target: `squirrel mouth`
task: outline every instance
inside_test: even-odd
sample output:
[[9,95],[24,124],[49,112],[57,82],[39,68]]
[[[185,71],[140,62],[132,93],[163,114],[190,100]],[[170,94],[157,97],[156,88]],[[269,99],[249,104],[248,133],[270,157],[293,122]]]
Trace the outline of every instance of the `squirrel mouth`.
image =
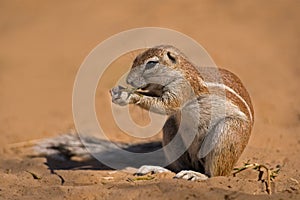
[[137,89],[135,92],[142,95],[153,97],[161,97],[163,93],[163,87],[165,87],[159,84],[151,83],[149,84],[148,84],[142,87]]

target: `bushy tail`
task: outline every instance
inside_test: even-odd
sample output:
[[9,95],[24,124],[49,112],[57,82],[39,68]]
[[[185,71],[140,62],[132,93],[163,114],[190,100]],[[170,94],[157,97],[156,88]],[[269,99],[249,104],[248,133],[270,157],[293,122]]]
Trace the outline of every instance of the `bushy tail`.
[[[109,141],[100,139],[90,136],[80,136],[80,137],[76,134],[66,134],[51,138],[45,139],[35,145],[34,150],[40,155],[45,156],[49,156],[55,158],[59,160],[68,160],[74,157],[79,157],[87,159],[91,157],[91,154],[104,152],[115,148],[115,144],[121,148],[125,149],[130,145],[123,143],[113,143]],[[88,152],[87,150],[88,149],[92,152]]]
[[138,153],[142,153],[154,151],[161,148],[162,146],[161,142],[154,142],[133,144],[119,143],[109,141],[90,136],[84,136],[80,135],[80,137],[76,134],[65,134],[56,137],[42,140],[34,146],[34,151],[39,155],[47,158],[46,164],[52,169],[72,169],[76,168],[103,169],[108,169],[110,168],[100,163],[99,161],[92,157],[92,155],[101,155],[101,157],[108,157],[111,159],[121,159],[116,153],[117,148],[121,148],[127,151]]

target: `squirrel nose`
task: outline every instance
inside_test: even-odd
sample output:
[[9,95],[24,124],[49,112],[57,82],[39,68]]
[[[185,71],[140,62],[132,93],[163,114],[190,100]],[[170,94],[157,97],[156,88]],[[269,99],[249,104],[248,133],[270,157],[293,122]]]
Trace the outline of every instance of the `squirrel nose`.
[[126,82],[128,84],[134,87],[134,88],[138,88],[144,85],[144,81],[138,78],[139,79],[127,79]]
[[133,86],[133,87],[137,87],[133,79],[127,79],[126,82],[127,84]]
[[134,81],[126,81],[127,83],[128,84],[132,86],[133,87],[138,88],[139,86],[137,84],[136,85]]
[[127,84],[131,85],[133,83],[132,80],[131,80],[127,78],[126,81]]
[[136,82],[137,82],[135,77],[129,76],[128,76],[126,80],[126,83],[134,87],[137,87]]

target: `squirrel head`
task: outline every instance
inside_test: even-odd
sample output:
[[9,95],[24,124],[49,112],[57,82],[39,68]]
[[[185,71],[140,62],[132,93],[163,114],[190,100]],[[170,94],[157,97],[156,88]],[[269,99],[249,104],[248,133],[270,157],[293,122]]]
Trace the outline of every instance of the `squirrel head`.
[[173,83],[181,83],[186,86],[188,83],[192,89],[199,88],[199,83],[201,83],[201,77],[194,65],[189,62],[185,55],[176,48],[172,46],[168,45],[161,45],[149,49],[138,55],[135,59],[126,80],[127,83],[135,88],[146,89],[151,91],[154,96],[158,96],[162,93],[162,89],[169,86]]
[[164,86],[170,82],[175,78],[178,78],[179,74],[178,70],[174,70],[180,61],[180,57],[181,53],[175,47],[162,45],[161,46],[153,47],[138,55],[133,62],[132,68],[131,68],[130,72],[127,77],[127,83],[131,85],[136,88],[140,88],[145,86],[148,84],[159,84]]

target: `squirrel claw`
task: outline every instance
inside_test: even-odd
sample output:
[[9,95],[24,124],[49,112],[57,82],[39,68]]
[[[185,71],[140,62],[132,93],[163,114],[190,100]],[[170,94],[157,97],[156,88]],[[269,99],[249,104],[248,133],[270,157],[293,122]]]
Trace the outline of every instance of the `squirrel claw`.
[[171,171],[167,169],[159,166],[144,165],[140,167],[134,175],[141,176],[149,173],[153,174],[158,173],[169,172]]
[[205,175],[201,173],[190,170],[184,170],[180,171],[180,172],[176,174],[174,178],[180,179],[184,179],[193,181],[204,180],[208,179],[209,178]]

